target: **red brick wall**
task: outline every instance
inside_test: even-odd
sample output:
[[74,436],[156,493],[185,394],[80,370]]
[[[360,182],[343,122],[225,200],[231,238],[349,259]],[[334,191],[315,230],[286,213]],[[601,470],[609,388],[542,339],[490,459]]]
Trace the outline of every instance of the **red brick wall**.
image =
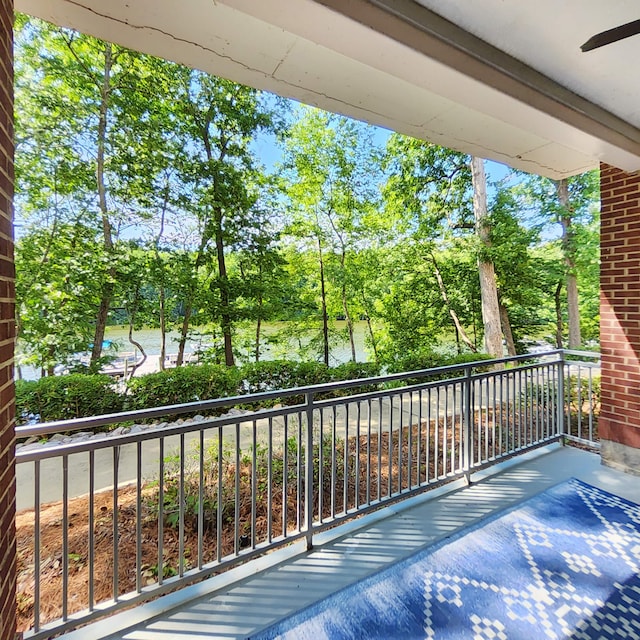
[[14,397],[13,374],[14,318],[13,215],[12,210],[13,186],[13,73],[12,44],[13,0],[0,0],[0,640],[13,639],[15,631],[15,541],[14,524],[15,500],[14,447]]
[[600,434],[602,439],[640,449],[640,174],[631,175],[613,167],[602,164],[601,169],[601,338],[602,360],[602,410],[600,420]]

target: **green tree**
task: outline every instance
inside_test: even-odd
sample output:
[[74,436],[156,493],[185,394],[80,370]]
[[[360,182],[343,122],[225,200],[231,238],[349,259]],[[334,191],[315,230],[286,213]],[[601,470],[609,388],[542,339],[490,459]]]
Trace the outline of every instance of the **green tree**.
[[117,266],[120,262],[118,240],[123,230],[137,222],[144,210],[140,177],[148,167],[145,163],[153,155],[150,150],[163,147],[151,108],[159,103],[149,93],[155,86],[151,81],[151,58],[73,31],[56,27],[39,20],[18,17],[16,30],[17,174],[17,217],[48,223],[53,218],[67,221],[77,219],[79,215],[100,234],[101,248],[108,269],[95,272],[101,277],[99,301],[96,306],[91,364],[97,366],[101,355],[105,329],[118,278]]
[[351,358],[355,361],[354,317],[359,311],[357,265],[355,259],[358,247],[370,241],[372,222],[375,217],[375,167],[370,128],[350,120],[311,108],[303,108],[298,113],[297,119],[290,128],[285,143],[284,179],[291,208],[291,221],[287,233],[301,241],[306,250],[313,250],[316,256],[319,285],[319,304],[322,327],[322,350],[324,363],[329,365],[330,345],[330,310],[332,316],[340,315],[344,317],[351,349]]
[[179,131],[182,152],[178,162],[180,178],[188,187],[180,201],[181,208],[194,216],[197,222],[197,237],[193,263],[192,285],[186,293],[177,363],[181,364],[200,279],[206,282],[213,296],[209,300],[212,317],[219,321],[224,341],[225,364],[234,365],[232,329],[236,320],[235,293],[227,267],[227,251],[241,244],[247,229],[265,227],[264,210],[258,206],[263,178],[249,145],[256,133],[274,129],[274,117],[264,98],[258,91],[193,70],[178,68],[173,98],[179,118]]
[[[519,191],[523,204],[537,219],[538,224],[543,228],[549,228],[555,226],[560,228],[560,242],[564,272],[563,283],[566,290],[566,297],[568,324],[568,348],[579,348],[582,342],[580,314],[580,275],[579,271],[580,263],[586,264],[584,252],[580,262],[578,258],[579,250],[578,237],[582,235],[582,230],[590,225],[596,212],[599,193],[599,179],[597,170],[558,181],[554,181],[538,176],[528,176]],[[591,244],[592,257],[596,248]]]
[[24,352],[20,357],[21,362],[40,368],[43,374],[51,375],[56,364],[73,364],[78,354],[87,350],[94,336],[95,306],[99,303],[102,277],[109,264],[94,230],[80,223],[54,222],[51,226],[30,230],[16,242],[16,295],[17,335]]

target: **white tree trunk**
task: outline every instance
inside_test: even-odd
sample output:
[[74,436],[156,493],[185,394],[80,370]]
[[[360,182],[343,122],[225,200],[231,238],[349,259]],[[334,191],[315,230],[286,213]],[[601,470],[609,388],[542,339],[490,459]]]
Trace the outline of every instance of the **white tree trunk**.
[[560,220],[562,227],[562,244],[566,274],[566,284],[568,307],[568,314],[569,336],[568,345],[569,349],[578,349],[581,345],[580,315],[575,261],[572,237],[573,231],[567,178],[556,182],[556,190],[561,208]]
[[[485,349],[487,353],[496,358],[503,358],[502,333],[499,305],[495,273],[493,262],[484,258],[481,254],[478,259],[478,264],[480,283]],[[487,207],[486,182],[483,159],[472,157],[471,162],[474,214],[476,226],[476,232],[484,247],[490,247]]]

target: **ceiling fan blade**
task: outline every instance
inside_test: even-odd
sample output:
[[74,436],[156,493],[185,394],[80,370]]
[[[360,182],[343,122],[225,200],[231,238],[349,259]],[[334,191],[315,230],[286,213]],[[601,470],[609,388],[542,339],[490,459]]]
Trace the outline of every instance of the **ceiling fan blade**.
[[636,20],[620,26],[604,31],[593,36],[580,47],[583,53],[603,46],[629,37],[640,33],[640,20]]

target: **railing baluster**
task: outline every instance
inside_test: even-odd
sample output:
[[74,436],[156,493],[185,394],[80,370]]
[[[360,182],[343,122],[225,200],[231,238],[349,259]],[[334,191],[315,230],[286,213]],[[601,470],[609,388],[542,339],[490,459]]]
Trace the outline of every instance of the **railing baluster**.
[[[318,489],[318,518],[320,524],[324,521],[324,451],[325,447],[324,438],[324,409],[319,409],[319,430],[318,453]],[[312,412],[313,410],[313,403],[312,405]]]
[[356,407],[356,419],[357,423],[356,428],[355,474],[354,504],[356,509],[359,509],[361,503],[360,500],[360,445],[361,431],[361,403],[359,400]]
[[576,393],[577,415],[577,427],[578,437],[582,438],[582,373],[582,368],[579,362],[577,368],[577,386]]
[[[267,541],[271,543],[273,536],[273,419],[270,415],[268,419],[267,450],[267,529]],[[305,501],[308,500],[308,490],[305,496]]]
[[256,544],[256,525],[257,519],[256,514],[257,492],[257,426],[257,421],[253,419],[252,426],[252,453],[251,476],[251,534],[250,538],[251,542],[251,548],[255,550]]
[[185,491],[185,435],[181,432],[179,440],[179,527],[179,547],[178,574],[181,578],[184,574],[184,562],[185,540],[185,508],[186,504]]
[[158,503],[158,560],[157,564],[158,580],[158,584],[162,586],[164,579],[164,491],[164,446],[165,442],[164,437],[161,437],[159,443],[159,476],[158,480],[159,484]]
[[592,375],[593,371],[590,366],[588,369],[588,401],[589,413],[588,417],[589,433],[589,440],[593,442],[593,416],[594,412],[593,391],[593,379]]
[[458,405],[462,403],[458,403],[458,383],[454,382],[451,386],[452,394],[451,403],[452,401],[451,416],[451,474],[458,470],[456,467],[456,449],[460,449],[460,442],[456,446],[456,435],[459,440],[462,438],[462,421],[458,412]]
[[[313,547],[313,517],[314,513],[313,500],[314,486],[313,488],[314,470],[313,433],[313,415],[314,409],[313,405],[314,399],[312,392],[308,392],[305,397],[306,405],[306,435],[305,458],[305,521],[306,541],[307,551]],[[322,492],[322,477],[319,472],[319,496]],[[319,498],[319,511],[321,520],[322,506],[321,501]],[[322,438],[322,432],[320,432],[320,437],[319,450],[321,450]]]
[[564,413],[565,415],[565,391],[564,387],[565,377],[565,363],[562,351],[559,356],[557,367],[557,375],[558,379],[557,392],[557,412],[556,433],[562,437],[564,436],[565,432]]
[[[234,553],[237,557],[239,553],[240,535],[240,504],[241,500],[240,489],[240,466],[241,462],[240,427],[240,422],[235,422],[235,439],[234,462],[235,466],[234,473]],[[286,465],[284,476],[286,477]],[[285,451],[286,454],[286,446]]]
[[417,441],[416,460],[417,486],[420,486],[422,482],[422,475],[421,471],[422,463],[422,424],[423,410],[422,406],[423,402],[423,391],[421,388],[418,392],[418,426]]
[[303,470],[304,466],[303,455],[304,448],[303,443],[302,416],[302,412],[297,413],[297,422],[298,426],[297,433],[297,443],[296,447],[297,459],[296,467],[297,487],[297,523],[296,527],[297,531],[301,531],[303,526],[304,519],[303,504]]
[[343,467],[343,512],[345,515],[348,511],[348,498],[349,476],[349,403],[345,403],[345,434],[344,438]]
[[392,470],[393,462],[393,410],[394,406],[393,404],[395,395],[391,395],[390,398],[389,414],[388,437],[388,468],[387,497],[392,496],[392,478],[393,474]]
[[[40,481],[41,463],[37,458],[34,462],[34,632],[40,631],[40,579],[41,575],[40,554],[40,538],[41,534],[40,527]],[[89,539],[92,540],[91,529],[89,535]]]
[[216,508],[216,553],[217,561],[221,562],[223,556],[222,541],[223,511],[225,506],[223,502],[224,498],[223,493],[223,472],[224,468],[223,463],[223,442],[224,432],[222,426],[218,429],[217,452],[217,485]]
[[427,406],[427,417],[426,440],[425,476],[425,480],[428,484],[431,479],[431,468],[430,468],[432,456],[431,457],[432,445],[432,439],[431,435],[432,429],[432,390],[430,386],[427,391],[428,395]]
[[113,530],[112,534],[113,540],[113,600],[117,602],[119,595],[119,519],[118,514],[119,470],[120,446],[115,446],[113,450],[113,516],[112,520]]
[[398,464],[398,490],[399,495],[402,491],[403,467],[403,447],[404,443],[403,424],[403,404],[404,394],[398,394],[399,401],[398,416],[398,456],[397,460]]
[[372,421],[372,403],[370,398],[368,398],[367,436],[366,443],[366,454],[367,458],[366,471],[366,504],[370,506],[371,500],[371,477],[372,473],[371,466],[371,443]]
[[95,519],[95,453],[92,449],[89,453],[89,486],[88,507],[89,511],[88,518],[88,607],[89,611],[93,611],[95,602],[94,583],[95,577],[95,541],[94,537]]
[[63,455],[62,459],[63,471],[63,499],[62,534],[63,538],[62,553],[62,575],[63,579],[62,592],[62,619],[67,621],[68,615],[68,591],[69,569],[69,555],[68,536],[69,530],[68,507],[69,494],[68,487],[68,455]]
[[382,397],[378,397],[378,429],[377,474],[377,500],[381,501],[382,468],[382,435],[383,437],[382,428]]
[[409,409],[408,432],[408,458],[407,481],[407,487],[410,491],[414,485],[413,480],[413,450],[412,452],[413,444],[413,401],[414,391],[409,391]]
[[449,439],[448,435],[450,415],[449,414],[449,407],[450,385],[446,384],[444,391],[444,419],[443,428],[442,451],[442,468],[443,476],[446,476],[449,472],[448,468],[450,464],[448,452],[448,447]]
[[[455,440],[456,436],[454,436],[454,447],[457,451],[457,471],[461,470],[463,466],[463,457],[462,446],[464,435],[464,410],[462,398],[463,398],[463,384],[457,383],[454,386],[454,420],[458,426],[456,430],[458,442],[455,446]],[[459,394],[460,398],[460,401],[456,402],[456,398]]]
[[198,569],[201,571],[204,563],[203,551],[204,535],[205,498],[204,494],[205,484],[205,468],[204,452],[205,446],[204,429],[199,430],[198,459],[198,517],[197,521],[198,533],[198,544],[197,557]]
[[139,440],[136,444],[136,591],[140,594],[142,587],[142,444]]
[[467,481],[470,482],[470,477],[471,467],[473,462],[472,457],[472,437],[471,433],[472,429],[473,412],[472,401],[472,387],[473,383],[471,375],[472,373],[470,366],[465,368],[464,391],[464,420],[463,425],[464,429],[463,434],[464,459],[463,468]]
[[437,408],[434,435],[434,479],[440,479],[440,468],[441,460],[440,441],[439,437],[440,431],[441,395],[441,388],[439,385],[436,390],[436,406]]
[[283,468],[282,491],[282,531],[283,537],[287,537],[288,533],[288,468],[289,464],[288,447],[289,434],[288,436],[289,419],[288,414],[284,416],[283,435]]
[[336,406],[332,406],[332,419],[331,442],[331,474],[330,478],[331,502],[330,504],[331,508],[331,517],[334,518],[336,513],[336,493],[337,489],[336,466],[336,457],[337,437],[336,432],[337,428],[336,426],[337,414]]

